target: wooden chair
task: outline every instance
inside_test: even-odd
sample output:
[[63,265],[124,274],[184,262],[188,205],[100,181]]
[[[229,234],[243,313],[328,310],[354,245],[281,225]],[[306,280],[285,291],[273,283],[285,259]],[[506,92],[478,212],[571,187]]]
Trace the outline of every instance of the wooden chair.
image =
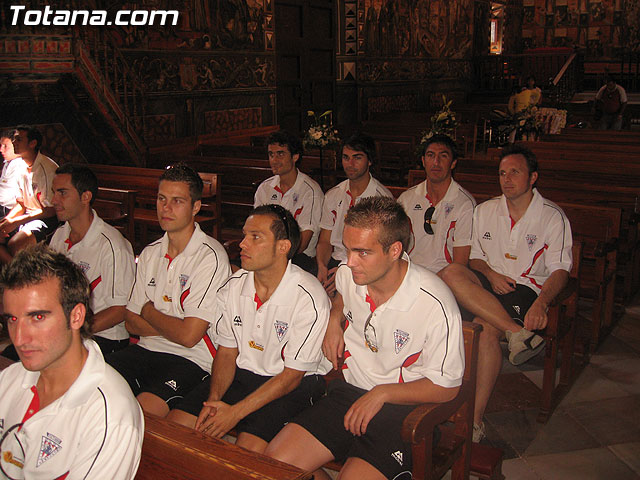
[[[579,279],[582,256],[583,245],[582,241],[576,241],[573,246],[573,264],[568,283],[550,305],[548,313],[548,324],[542,336],[546,341],[540,412],[536,420],[541,423],[546,423],[559,399],[568,391],[573,377],[573,362],[576,337]],[[559,383],[556,387],[556,376],[558,353],[561,348],[562,352]]]
[[[413,466],[413,479],[439,479],[450,469],[452,469],[452,480],[465,479],[469,477],[471,453],[473,420],[479,335],[483,327],[479,325],[463,321],[463,327],[465,354],[465,368],[463,380],[459,393],[454,400],[444,403],[419,405],[404,420],[402,431],[404,441],[412,444]],[[433,449],[433,430],[444,422],[451,422],[446,426],[440,426],[442,436],[438,445]]]

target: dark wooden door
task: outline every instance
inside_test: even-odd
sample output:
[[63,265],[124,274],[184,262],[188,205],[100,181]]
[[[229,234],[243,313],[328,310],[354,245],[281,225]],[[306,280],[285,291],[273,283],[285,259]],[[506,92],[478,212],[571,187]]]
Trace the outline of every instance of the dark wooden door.
[[334,110],[335,94],[335,29],[334,0],[275,0],[275,7],[277,70],[277,120],[281,127],[296,134],[307,128],[307,110],[322,111]]

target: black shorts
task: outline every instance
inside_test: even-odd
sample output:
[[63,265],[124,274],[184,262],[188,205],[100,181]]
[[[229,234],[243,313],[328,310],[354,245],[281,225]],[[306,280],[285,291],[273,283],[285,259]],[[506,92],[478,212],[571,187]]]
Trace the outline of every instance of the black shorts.
[[129,339],[119,340],[113,340],[94,335],[92,338],[99,346],[104,357],[109,354],[123,349],[129,346]]
[[[328,388],[328,394],[311,408],[306,410],[291,421],[302,426],[327,448],[337,461],[343,461],[350,457],[360,458],[372,465],[389,479],[410,479],[412,467],[411,445],[402,440],[401,432],[404,419],[416,406],[385,404],[369,423],[365,435],[355,436],[344,428],[344,417],[351,405],[367,391],[349,384],[341,379],[332,381]],[[439,441],[440,431],[436,430],[434,445]]]
[[176,355],[151,351],[137,345],[129,345],[125,349],[106,355],[105,360],[125,378],[131,388],[135,396],[143,392],[151,393],[163,399],[171,408],[210,375],[192,361]]
[[[274,400],[241,420],[236,427],[236,431],[249,433],[269,442],[291,419],[310,406],[325,394],[325,381],[320,375],[306,375],[296,389],[280,398]],[[232,384],[222,398],[223,402],[232,405],[242,400],[259,387],[273,377],[261,376],[249,371],[237,368]],[[184,411],[197,417],[209,395],[210,378],[208,378],[177,404],[174,408]]]
[[[496,294],[493,290],[490,282],[484,274],[476,270],[472,270],[479,280],[484,288],[486,290],[496,297],[510,317],[519,325],[524,326],[524,319],[527,312],[533,303],[538,297],[537,293],[531,288],[517,283],[514,291],[502,295]],[[460,306],[460,310],[462,315],[463,320],[472,321],[475,315]]]

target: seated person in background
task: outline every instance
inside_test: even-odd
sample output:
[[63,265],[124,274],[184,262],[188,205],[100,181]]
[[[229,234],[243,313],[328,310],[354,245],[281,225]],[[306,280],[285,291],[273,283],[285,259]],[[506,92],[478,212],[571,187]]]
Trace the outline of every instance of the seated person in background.
[[627,105],[627,97],[625,89],[616,83],[615,78],[609,78],[604,86],[600,88],[595,97],[596,103],[595,107],[601,116],[598,127],[601,131],[609,129],[618,131],[622,129],[623,115]]
[[0,465],[3,479],[104,479],[129,480],[134,478],[139,463],[144,430],[144,421],[140,408],[123,378],[105,363],[99,347],[90,339],[89,284],[80,267],[42,244],[22,250],[0,274],[4,309],[2,316],[21,361],[0,372]]
[[473,436],[476,443],[484,437],[483,414],[502,366],[502,354],[499,341],[506,334],[510,362],[517,365],[527,361],[544,348],[544,339],[532,331],[546,328],[548,305],[566,284],[572,263],[572,237],[569,222],[560,207],[542,197],[533,187],[538,177],[536,157],[530,150],[517,145],[503,150],[499,168],[499,178],[503,195],[487,201],[476,207],[473,222],[473,241],[468,268],[454,263],[441,272],[441,276],[453,291],[459,304],[484,328],[480,336]]
[[24,178],[27,174],[27,167],[25,163],[19,155],[15,153],[13,145],[14,130],[8,130],[0,134],[0,150],[3,160],[2,172],[0,178],[0,218],[6,216],[17,203],[16,199],[21,196],[20,191],[20,185],[24,182]]
[[199,175],[185,164],[177,164],[165,170],[159,180],[157,203],[158,221],[166,235],[145,247],[138,260],[135,280],[125,315],[126,329],[132,334],[141,336],[139,343],[108,355],[106,359],[127,381],[145,411],[161,416],[168,414],[171,407],[209,375],[215,350],[206,332],[210,323],[216,320],[216,292],[231,272],[226,252],[218,241],[204,234],[194,219],[200,208],[203,183]]
[[535,106],[541,103],[542,95],[541,89],[535,86],[535,79],[533,76],[529,76],[526,81],[526,85],[520,92],[515,95],[515,104],[514,113],[520,112],[531,106]]
[[298,138],[285,131],[280,131],[271,134],[267,140],[269,162],[274,175],[260,184],[255,194],[254,207],[266,204],[276,204],[281,205],[292,213],[301,230],[301,240],[298,249],[293,258],[292,262],[307,271],[315,275],[317,271],[317,266],[315,260],[320,220],[324,195],[321,188],[317,182],[304,173],[300,172],[296,166],[303,152],[302,145]]
[[5,244],[0,245],[0,262],[7,263],[17,251],[28,246],[44,240],[56,230],[58,223],[52,203],[52,181],[58,166],[54,161],[40,152],[42,141],[42,135],[36,128],[27,126],[19,126],[15,129],[13,142],[15,153],[20,155],[28,168],[20,188],[20,195],[15,206],[0,223],[0,237],[4,237]]
[[[344,358],[343,378],[329,385],[328,395],[292,420],[269,444],[266,454],[309,471],[316,470],[332,459],[347,460],[338,478],[347,479],[411,478],[411,448],[403,442],[401,432],[403,419],[420,403],[449,401],[457,395],[464,371],[464,352],[460,313],[452,293],[435,274],[411,262],[405,253],[410,235],[410,221],[401,205],[389,198],[373,197],[361,201],[347,212],[343,237],[347,255],[346,265],[340,265],[336,275],[337,294],[333,300],[329,323],[322,350],[337,369],[339,356]],[[324,473],[317,472],[317,478],[324,478]],[[340,324],[344,320],[344,333]]]
[[412,234],[408,252],[412,261],[436,273],[449,264],[455,262],[467,266],[471,244],[472,219],[475,202],[472,196],[456,182],[452,178],[452,170],[456,167],[457,157],[455,144],[451,138],[445,135],[435,135],[426,141],[422,162],[426,175],[426,180],[402,193],[397,200],[405,209],[412,223]]
[[372,138],[363,134],[355,134],[345,141],[342,148],[342,163],[347,179],[330,190],[326,193],[320,225],[321,230],[318,241],[316,259],[318,267],[317,277],[331,296],[335,291],[334,279],[337,268],[340,263],[346,261],[346,251],[342,242],[342,234],[344,222],[348,209],[364,198],[375,196],[393,197],[389,190],[378,181],[372,177],[369,170],[375,161],[375,144]]
[[213,364],[210,381],[204,382],[176,406],[167,418],[189,426],[215,437],[221,437],[235,427],[238,433],[237,444],[254,451],[263,452],[269,442],[292,417],[311,405],[325,393],[325,382],[321,376],[329,371],[331,366],[322,355],[321,346],[329,316],[330,302],[324,290],[316,278],[289,262],[297,248],[300,237],[298,225],[289,211],[278,205],[263,205],[253,210],[243,228],[244,238],[240,245],[243,269],[233,274],[218,292],[218,307],[217,320],[211,327],[212,335],[219,346]]
[[98,179],[86,165],[66,164],[57,169],[53,182],[53,204],[59,221],[65,222],[55,233],[51,240],[50,245],[53,249],[65,254],[82,268],[90,282],[91,290],[91,309],[93,313],[92,332],[104,355],[126,347],[130,340],[124,322],[127,302],[135,276],[135,263],[132,247],[117,229],[103,221],[91,207],[98,192]]

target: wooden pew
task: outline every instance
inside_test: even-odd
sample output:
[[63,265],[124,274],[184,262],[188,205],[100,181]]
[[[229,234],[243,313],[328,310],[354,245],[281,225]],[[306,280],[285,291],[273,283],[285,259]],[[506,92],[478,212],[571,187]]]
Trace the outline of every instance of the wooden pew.
[[[102,186],[112,188],[124,188],[136,191],[136,207],[133,214],[135,224],[142,226],[142,245],[146,245],[147,241],[145,237],[147,226],[158,226],[156,207],[158,180],[164,170],[143,168],[93,164],[89,166],[97,176]],[[216,238],[220,238],[221,198],[220,188],[222,184],[217,174],[198,172],[204,183],[201,212],[196,216],[196,221],[200,223],[205,231]]]
[[145,414],[145,432],[140,465],[135,480],[199,480],[206,479],[253,480],[257,479],[274,480],[304,480],[313,478],[311,474],[289,465],[211,437],[186,427],[149,414]]
[[133,246],[135,243],[135,234],[134,213],[136,198],[136,191],[103,187],[99,187],[97,196],[93,204],[93,208],[104,221],[117,228],[129,241]]

